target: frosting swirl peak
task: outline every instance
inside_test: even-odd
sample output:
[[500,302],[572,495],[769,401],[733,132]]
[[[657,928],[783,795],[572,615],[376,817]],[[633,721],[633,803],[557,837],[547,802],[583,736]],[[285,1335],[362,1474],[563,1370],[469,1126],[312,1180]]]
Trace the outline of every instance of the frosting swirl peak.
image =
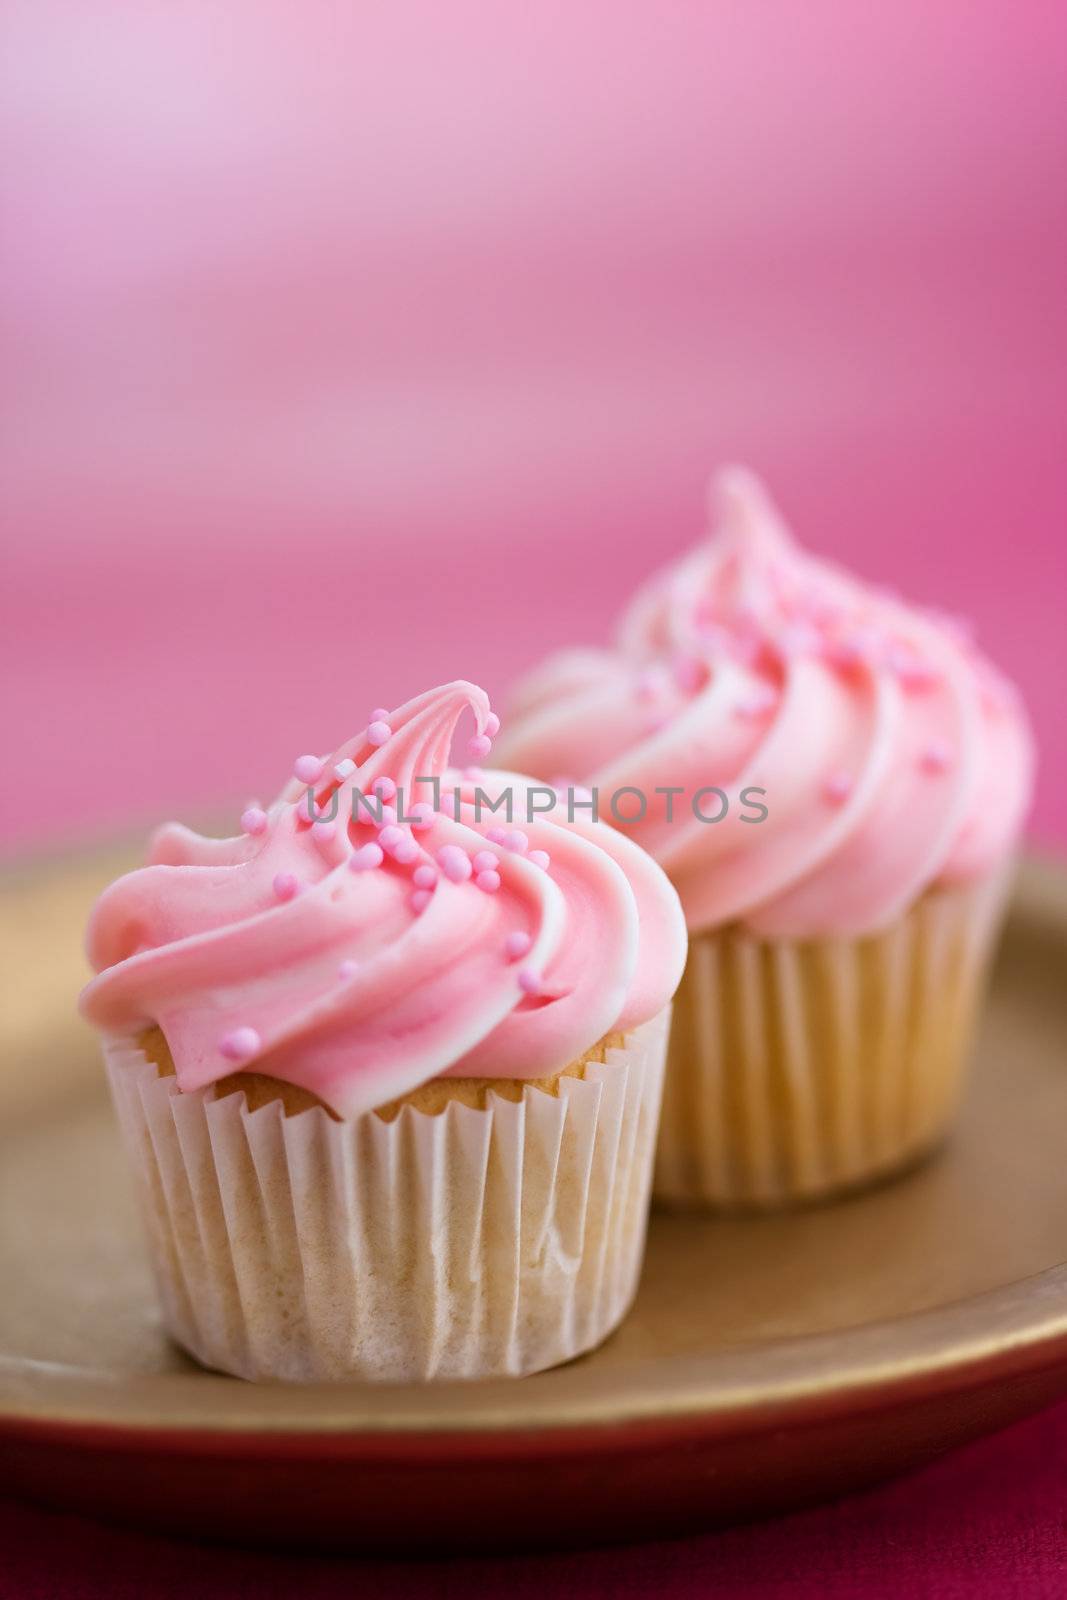
[[[98,974],[82,994],[82,1013],[101,1030],[127,1034],[156,1022],[166,1035],[182,1091],[203,1087],[242,1066],[305,1087],[345,1117],[368,1111],[439,1075],[539,1077],[561,1070],[606,1035],[645,1022],[670,1000],[684,963],[685,929],[676,895],[656,865],[604,825],[535,819],[504,830],[494,826],[501,813],[481,809],[479,793],[501,798],[502,778],[455,772],[448,764],[458,721],[470,709],[477,729],[471,748],[484,752],[499,725],[482,690],[461,680],[418,696],[394,712],[372,712],[366,729],[323,760],[302,756],[289,783],[267,811],[249,808],[239,837],[215,840],[170,823],[153,836],[146,866],[117,880],[100,898],[90,920],[87,951]],[[524,779],[511,780],[510,806],[525,799]]]
[[[572,774],[605,793],[624,783],[646,795],[648,809],[628,830],[671,873],[693,931],[739,920],[761,936],[791,938],[864,934],[887,926],[925,888],[978,875],[1007,854],[1019,830],[1031,790],[1033,757],[1029,728],[1014,691],[979,653],[956,620],[912,606],[799,549],[758,480],[737,467],[721,474],[714,485],[712,536],[641,589],[622,618],[613,651],[566,651],[537,668],[519,688],[502,758],[535,774]],[[728,803],[720,816],[690,801],[715,792]],[[736,802],[744,795],[759,796],[760,818]]]

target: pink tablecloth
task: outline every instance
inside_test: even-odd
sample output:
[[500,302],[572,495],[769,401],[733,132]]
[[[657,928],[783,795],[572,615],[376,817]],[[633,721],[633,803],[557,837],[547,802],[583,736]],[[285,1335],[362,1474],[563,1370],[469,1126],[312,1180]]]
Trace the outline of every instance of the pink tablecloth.
[[0,1600],[167,1600],[195,1593],[202,1600],[263,1600],[300,1595],[303,1600],[366,1594],[382,1600],[456,1596],[505,1597],[509,1600],[568,1600],[577,1595],[656,1598],[714,1595],[716,1600],[753,1595],[766,1600],[1016,1600],[1062,1600],[1067,1591],[1067,1403],[900,1481],[822,1508],[775,1521],[682,1541],[574,1554],[419,1564],[275,1555],[181,1544],[15,1507],[0,1509]]

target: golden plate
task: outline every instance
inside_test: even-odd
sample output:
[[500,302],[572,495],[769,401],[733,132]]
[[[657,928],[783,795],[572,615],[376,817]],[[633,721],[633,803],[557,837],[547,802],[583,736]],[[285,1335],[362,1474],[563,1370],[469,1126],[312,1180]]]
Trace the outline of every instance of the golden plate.
[[725,1219],[655,1216],[638,1303],[622,1330],[594,1355],[531,1380],[433,1387],[253,1386],[199,1370],[163,1338],[94,1042],[73,1015],[73,998],[83,976],[79,934],[92,895],[127,859],[63,862],[7,882],[0,905],[0,962],[12,989],[3,1009],[0,1079],[0,1453],[2,1486],[44,1502],[196,1535],[394,1550],[583,1543],[673,1533],[815,1500],[908,1467],[1067,1394],[1067,873],[1032,861],[1024,868],[980,1041],[976,1079],[957,1133],[940,1156],[898,1181],[839,1204],[782,1216]]

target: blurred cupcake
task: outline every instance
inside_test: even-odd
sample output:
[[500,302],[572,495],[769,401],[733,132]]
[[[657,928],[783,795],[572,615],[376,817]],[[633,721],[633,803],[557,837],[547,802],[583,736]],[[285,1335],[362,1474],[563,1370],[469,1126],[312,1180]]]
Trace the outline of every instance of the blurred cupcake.
[[638,848],[606,827],[526,817],[526,787],[447,769],[456,723],[469,707],[477,720],[472,750],[484,755],[498,726],[482,690],[460,681],[371,716],[366,730],[327,758],[300,757],[292,781],[269,810],[248,809],[241,837],[213,841],[171,824],[154,837],[148,865],[111,885],[94,909],[87,944],[97,976],[82,995],[83,1014],[103,1032],[108,1072],[144,1205],[166,1326],[201,1362],[247,1378],[417,1380],[529,1373],[573,1357],[603,1341],[627,1311],[640,1270],[671,998],[685,962],[685,922],[670,882]]
[[573,651],[550,659],[520,686],[503,758],[564,785],[576,777],[595,790],[600,816],[622,827],[661,863],[679,891],[690,930],[690,956],[677,1002],[654,1190],[667,1201],[766,1205],[829,1194],[898,1168],[938,1142],[950,1121],[1031,784],[1032,750],[1026,719],[1011,688],[978,653],[956,620],[909,606],[798,550],[756,479],[732,469],[717,481],[717,525],[711,540],[651,581],[627,610],[614,651]]

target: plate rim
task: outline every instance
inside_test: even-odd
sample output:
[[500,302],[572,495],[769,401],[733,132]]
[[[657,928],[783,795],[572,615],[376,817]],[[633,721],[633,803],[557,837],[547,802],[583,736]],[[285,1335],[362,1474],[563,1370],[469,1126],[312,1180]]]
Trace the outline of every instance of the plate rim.
[[[579,1361],[555,1372],[575,1380],[533,1419],[527,1403],[519,1405],[513,1380],[435,1385],[255,1385],[209,1371],[116,1376],[94,1369],[0,1357],[0,1436],[66,1437],[70,1441],[157,1446],[163,1436],[173,1450],[257,1454],[256,1443],[289,1453],[389,1453],[389,1445],[408,1451],[417,1441],[506,1441],[510,1453],[522,1437],[539,1444],[619,1431],[741,1432],[862,1409],[880,1409],[926,1393],[944,1393],[1062,1367],[1067,1391],[1067,1260],[1032,1275],[953,1302],[840,1330],[749,1344],[703,1357],[661,1357],[642,1366],[642,1383],[620,1392],[617,1373],[589,1373]],[[139,1405],[142,1392],[162,1390],[172,1405]],[[189,1406],[188,1382],[197,1377],[198,1403]],[[212,1396],[227,1395],[230,1408],[213,1407]],[[268,1392],[273,1416],[258,1414]],[[247,1394],[248,1406],[231,1406],[236,1394]]]

